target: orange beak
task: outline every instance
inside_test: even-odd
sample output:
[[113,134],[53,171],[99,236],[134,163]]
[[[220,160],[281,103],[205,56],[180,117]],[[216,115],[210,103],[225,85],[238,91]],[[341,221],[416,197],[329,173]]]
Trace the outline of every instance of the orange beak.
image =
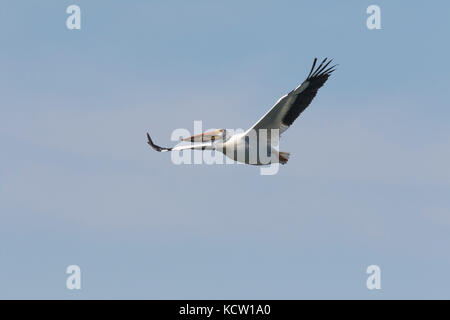
[[222,135],[223,129],[218,129],[220,130],[216,130],[199,134],[191,136],[192,137],[182,138],[181,141],[200,142],[214,141],[220,139],[222,139]]

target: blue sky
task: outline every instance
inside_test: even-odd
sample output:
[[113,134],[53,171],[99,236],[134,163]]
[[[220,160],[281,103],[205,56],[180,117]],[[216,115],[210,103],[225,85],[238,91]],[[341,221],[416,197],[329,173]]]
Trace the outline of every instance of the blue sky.
[[[0,298],[135,298],[139,299],[228,298],[285,299],[311,298],[450,298],[450,255],[450,133],[448,39],[450,5],[445,2],[414,4],[397,1],[188,1],[3,1],[0,13],[0,147]],[[282,138],[280,148],[292,154],[288,164],[275,176],[260,176],[258,168],[247,166],[173,165],[168,154],[159,154],[148,148],[144,132],[149,130],[157,143],[171,146],[170,135],[175,128],[193,129],[193,120],[202,120],[205,128],[248,128],[282,96],[303,81],[315,57],[332,57],[340,66],[309,107]],[[67,265],[78,264],[82,271],[82,290],[72,291],[65,288]],[[366,7],[372,3],[381,6],[382,30],[366,29]],[[68,30],[65,25],[67,5],[81,6],[82,30]],[[365,268],[372,264],[380,265],[382,290],[367,290]]]

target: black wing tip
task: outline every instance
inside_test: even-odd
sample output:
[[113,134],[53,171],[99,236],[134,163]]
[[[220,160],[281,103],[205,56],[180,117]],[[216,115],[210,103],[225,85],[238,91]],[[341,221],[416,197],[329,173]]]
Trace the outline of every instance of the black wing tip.
[[316,69],[315,66],[317,62],[317,58],[314,58],[314,60],[313,65],[309,74],[308,75],[307,80],[314,78],[325,76],[329,76],[334,70],[335,72],[335,67],[339,65],[337,64],[336,64],[328,68],[329,64],[334,60],[332,59],[325,58]]
[[317,62],[317,58],[314,58],[313,64],[311,68],[310,73],[309,73],[307,78],[309,78],[311,75]]
[[155,150],[159,152],[164,151],[168,151],[171,149],[163,148],[154,144],[148,132],[147,133],[147,139],[148,139],[147,143]]

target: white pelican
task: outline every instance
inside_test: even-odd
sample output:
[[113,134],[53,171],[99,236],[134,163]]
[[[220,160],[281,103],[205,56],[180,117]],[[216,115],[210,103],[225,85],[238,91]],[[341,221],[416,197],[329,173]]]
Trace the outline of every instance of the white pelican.
[[[204,133],[181,139],[183,141],[191,141],[190,145],[182,144],[178,145],[172,148],[166,148],[155,145],[147,132],[148,144],[158,152],[177,151],[190,149],[193,150],[217,150],[234,160],[248,164],[257,165],[264,165],[276,162],[286,164],[289,158],[290,153],[278,151],[277,146],[273,144],[278,141],[279,135],[288,129],[297,118],[309,105],[319,90],[324,84],[335,69],[336,65],[328,67],[332,60],[324,59],[316,69],[317,58],[315,57],[310,73],[304,82],[285,96],[281,97],[273,107],[259,120],[249,129],[245,133],[229,134],[226,129],[221,129]],[[267,155],[271,158],[262,162],[259,150],[266,148]],[[272,133],[276,131],[276,137]],[[266,131],[271,131],[271,135]],[[266,132],[263,136],[262,131]]]

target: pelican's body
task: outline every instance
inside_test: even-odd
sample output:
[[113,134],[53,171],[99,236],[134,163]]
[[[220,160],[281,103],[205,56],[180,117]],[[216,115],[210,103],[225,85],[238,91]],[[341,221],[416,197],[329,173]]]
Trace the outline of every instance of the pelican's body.
[[183,141],[192,143],[190,144],[181,144],[171,148],[165,148],[155,145],[147,132],[148,144],[154,149],[160,152],[186,150],[214,150],[222,152],[228,157],[236,161],[248,164],[257,165],[265,165],[277,162],[284,164],[289,160],[289,153],[278,151],[278,140],[281,135],[309,105],[315,96],[318,90],[327,80],[330,75],[334,70],[334,66],[327,68],[331,61],[324,59],[320,65],[315,69],[317,59],[315,59],[310,72],[306,80],[299,86],[286,95],[279,99],[277,103],[259,120],[245,132],[231,134],[225,129],[221,129],[208,132],[181,139]]
[[[238,162],[254,165],[266,165],[274,162],[286,163],[290,154],[283,152],[279,152],[274,144],[268,139],[260,136],[255,133],[254,137],[254,141],[247,139],[249,136],[248,132],[244,133],[236,134],[223,143],[218,142],[215,150],[219,150],[228,157]],[[270,139],[270,132],[269,137]]]

